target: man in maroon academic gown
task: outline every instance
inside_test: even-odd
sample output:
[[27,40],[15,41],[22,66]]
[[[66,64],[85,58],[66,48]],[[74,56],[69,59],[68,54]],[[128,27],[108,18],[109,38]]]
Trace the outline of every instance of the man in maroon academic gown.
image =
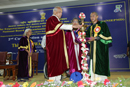
[[60,80],[61,78],[61,74],[69,68],[69,63],[67,51],[65,38],[65,34],[64,30],[72,30],[74,28],[81,28],[81,25],[74,26],[65,24],[62,24],[59,19],[60,17],[61,19],[62,13],[62,8],[57,6],[53,10],[53,15],[49,18],[48,19],[46,23],[46,44],[47,56],[48,72],[48,76],[50,80]]

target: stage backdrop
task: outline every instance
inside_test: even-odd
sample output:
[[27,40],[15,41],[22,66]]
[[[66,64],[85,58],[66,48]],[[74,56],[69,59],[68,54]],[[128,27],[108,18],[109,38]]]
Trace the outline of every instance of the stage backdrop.
[[[128,30],[129,32],[129,25],[128,27],[129,21],[129,16],[128,7],[129,1],[127,0],[120,0],[122,1],[117,1],[101,3],[89,4],[76,6],[72,6],[62,7],[63,9],[63,14],[61,20],[64,23],[71,23],[71,20],[75,17],[79,18],[78,17],[80,12],[84,12],[86,16],[85,23],[86,24],[90,25],[90,13],[95,11],[96,12],[99,14],[99,21],[103,21],[106,22],[110,30],[112,38],[113,38],[113,42],[110,46],[109,50],[110,68],[111,71],[121,71],[130,70],[130,61],[126,55],[127,44],[129,35]],[[38,9],[28,10],[13,12],[0,13],[0,51],[5,51],[12,52],[13,54],[13,59],[16,59],[16,57],[18,49],[18,45],[19,41],[22,36],[25,29],[27,28],[31,28],[33,33],[32,32],[32,37],[31,37],[35,43],[37,51],[38,52],[39,52],[38,66],[38,70],[41,71],[43,71],[43,66],[45,62],[44,55],[44,51],[41,46],[41,42],[42,38],[45,34],[46,21],[52,14],[52,9],[54,8],[44,8],[42,9]]]

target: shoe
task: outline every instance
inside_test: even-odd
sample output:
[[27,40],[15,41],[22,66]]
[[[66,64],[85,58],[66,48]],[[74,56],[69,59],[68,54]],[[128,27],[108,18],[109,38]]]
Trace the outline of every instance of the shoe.
[[9,76],[8,78],[5,78],[4,81],[9,80]]
[[13,79],[12,75],[10,78],[9,76],[9,80],[12,80]]
[[16,81],[21,82],[26,82],[26,80],[24,79],[19,79]]
[[67,74],[67,77],[70,77],[70,74]]
[[21,82],[21,79],[17,79],[17,82]]
[[70,76],[69,70],[68,70],[65,72],[67,77],[71,77]]
[[28,80],[23,79],[25,80],[22,80],[22,82],[26,82]]

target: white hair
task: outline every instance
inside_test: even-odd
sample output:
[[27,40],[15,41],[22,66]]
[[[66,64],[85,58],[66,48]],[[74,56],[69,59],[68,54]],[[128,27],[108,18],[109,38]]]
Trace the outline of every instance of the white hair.
[[55,10],[56,11],[58,11],[56,10],[62,7],[59,6],[57,6],[53,8],[53,14]]
[[23,36],[27,36],[27,33],[29,30],[33,31],[29,28],[25,30]]

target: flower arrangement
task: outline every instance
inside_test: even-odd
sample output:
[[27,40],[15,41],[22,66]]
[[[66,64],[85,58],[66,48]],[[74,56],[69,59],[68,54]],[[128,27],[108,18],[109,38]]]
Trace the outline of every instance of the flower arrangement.
[[130,83],[130,78],[126,79],[122,77],[123,78],[118,78],[117,80],[113,81],[111,79],[111,81],[107,79],[106,78],[104,82],[100,82],[100,78],[97,78],[96,81],[97,83],[94,85],[89,85],[87,81],[81,81],[83,80],[76,82],[78,83],[74,83],[73,81],[60,81],[48,80],[43,83],[35,82],[37,81],[33,80],[30,82],[26,82],[22,84],[17,83],[19,82],[11,83],[10,83],[6,85],[1,81],[0,82],[0,87],[129,87],[130,85],[129,81]]

